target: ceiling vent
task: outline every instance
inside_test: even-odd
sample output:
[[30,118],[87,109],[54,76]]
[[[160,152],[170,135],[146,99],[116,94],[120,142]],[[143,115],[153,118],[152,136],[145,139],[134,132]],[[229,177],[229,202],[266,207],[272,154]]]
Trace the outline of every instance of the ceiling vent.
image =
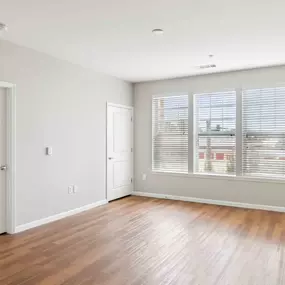
[[214,64],[206,64],[204,65],[200,65],[199,68],[202,69],[216,68],[216,65]]

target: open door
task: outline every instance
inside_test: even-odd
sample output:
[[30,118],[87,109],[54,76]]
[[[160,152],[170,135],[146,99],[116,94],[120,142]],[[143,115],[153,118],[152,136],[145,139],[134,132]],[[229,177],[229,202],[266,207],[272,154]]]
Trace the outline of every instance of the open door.
[[133,108],[131,107],[112,104],[108,103],[107,106],[107,200],[109,201],[123,197],[131,194],[133,190]]

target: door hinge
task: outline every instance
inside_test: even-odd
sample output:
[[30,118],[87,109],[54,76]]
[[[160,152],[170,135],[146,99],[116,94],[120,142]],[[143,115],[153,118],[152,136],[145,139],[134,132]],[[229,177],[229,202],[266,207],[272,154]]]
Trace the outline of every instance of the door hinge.
[[133,152],[133,148],[131,148],[131,152]]
[[131,123],[133,121],[133,117],[131,117]]
[[133,180],[131,177],[131,182],[132,184]]

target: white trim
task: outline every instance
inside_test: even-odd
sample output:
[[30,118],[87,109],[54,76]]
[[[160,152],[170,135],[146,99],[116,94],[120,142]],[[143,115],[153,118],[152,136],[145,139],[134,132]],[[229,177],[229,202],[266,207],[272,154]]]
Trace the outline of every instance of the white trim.
[[102,200],[97,202],[78,208],[65,212],[61,213],[51,216],[38,220],[25,224],[16,227],[15,233],[16,232],[17,233],[21,232],[46,224],[77,214],[94,208],[104,205],[108,203],[107,200]]
[[184,91],[182,92],[170,92],[155,94],[152,95],[152,99],[159,98],[164,98],[177,96],[188,95],[189,97],[189,94],[190,96],[189,91]]
[[131,153],[132,153],[131,161],[132,165],[131,163],[132,171],[131,169],[132,173],[132,191],[134,191],[134,184],[135,186],[134,182],[135,178],[133,177],[135,176],[134,169],[134,164],[135,166],[134,159],[134,151],[135,147],[134,142],[134,108],[131,109],[132,115],[132,126],[131,141],[132,149]]
[[192,173],[175,173],[171,172],[155,171],[151,171],[152,174],[157,175],[171,176],[178,177],[190,178],[211,179],[225,180],[232,181],[239,181],[250,182],[271,183],[278,183],[283,184],[285,183],[285,179],[279,179],[275,177],[262,178],[260,177],[239,176],[238,176],[218,174]]
[[11,83],[2,81],[0,81],[0,87],[5,88],[13,88],[15,85]]
[[131,194],[135,196],[140,196],[153,198],[164,199],[175,200],[191,202],[197,203],[208,204],[233,207],[251,209],[259,210],[263,210],[279,212],[285,212],[285,207],[271,206],[267,205],[263,205],[244,203],[228,201],[216,200],[199,198],[180,196],[161,194],[142,192],[137,192],[135,191]]
[[213,93],[223,93],[234,92],[236,91],[236,87],[226,87],[222,88],[215,88],[205,89],[201,89],[197,91],[194,91],[194,88],[192,92],[193,94],[193,96],[200,95],[209,95]]
[[194,125],[195,120],[194,115],[194,107],[195,103],[194,100],[194,96],[193,94],[189,94],[188,97],[188,172],[194,172],[195,162],[195,158],[194,160],[195,154],[195,146],[196,148],[195,141],[195,129],[196,129]]
[[122,108],[133,110],[133,106],[124,105],[120,104],[110,103],[112,102],[107,102],[107,107],[110,106]]
[[242,111],[242,90],[240,89],[236,89],[236,131],[235,135],[236,141],[236,174],[237,176],[241,176],[242,174],[242,151],[243,131]]
[[6,232],[12,235],[15,231],[16,219],[15,211],[16,207],[15,203],[16,197],[16,184],[15,180],[16,174],[16,85],[9,83],[0,81],[0,87],[7,88],[7,105],[6,109],[7,115],[6,119],[7,129],[6,137],[7,141],[7,162],[8,170],[7,168],[6,199]]
[[258,83],[254,84],[241,84],[239,87],[241,90],[242,91],[246,89],[249,90],[267,89],[270,88],[284,88],[285,86],[285,82],[278,82],[274,83],[262,82],[258,81]]

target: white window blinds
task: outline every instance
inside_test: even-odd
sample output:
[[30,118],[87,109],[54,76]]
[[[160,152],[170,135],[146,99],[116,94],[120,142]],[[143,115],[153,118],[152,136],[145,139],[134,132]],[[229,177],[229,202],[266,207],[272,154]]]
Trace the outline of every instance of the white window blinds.
[[152,152],[153,150],[152,159],[152,170],[157,171],[188,173],[188,95],[177,95],[179,96],[154,97],[152,101]]
[[285,87],[280,88],[271,88],[261,89],[243,90],[243,158],[242,169],[243,175],[252,176],[280,176],[284,178],[285,174]]
[[227,92],[223,92],[199,94],[195,94],[195,112],[194,116],[195,124],[195,150],[194,156],[195,158],[194,165],[196,173],[206,173],[221,174],[234,175],[236,171],[236,153],[235,149],[236,145],[236,91],[229,91]]

